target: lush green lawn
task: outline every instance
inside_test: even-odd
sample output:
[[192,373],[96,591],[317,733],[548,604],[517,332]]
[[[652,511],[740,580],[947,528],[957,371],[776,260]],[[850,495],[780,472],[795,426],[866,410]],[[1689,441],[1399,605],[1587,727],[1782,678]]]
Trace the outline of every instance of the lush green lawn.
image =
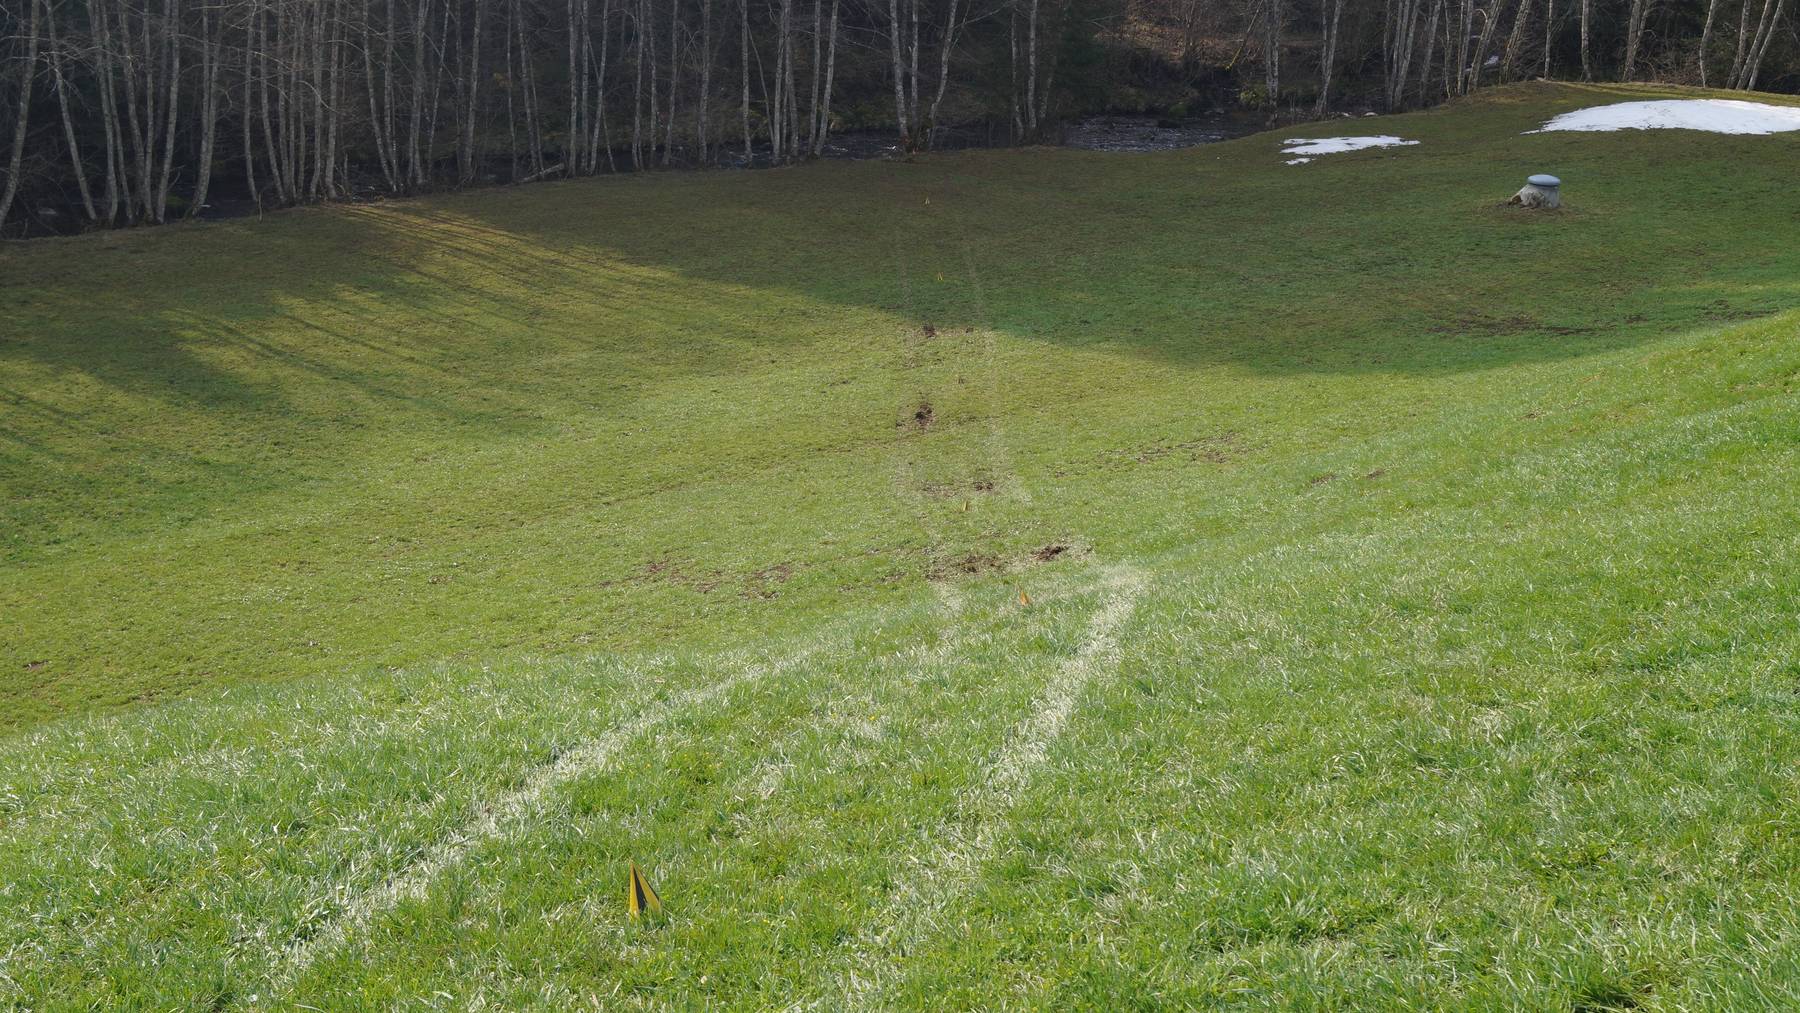
[[[6,248],[0,269],[0,1001],[24,1006],[787,1006],[1759,1008],[1800,1004],[1800,199],[1800,135],[1522,134],[1553,114],[1643,91],[1530,85],[1420,115],[1342,122],[1150,157],[1046,150],[569,183]],[[1422,144],[1282,165],[1280,137],[1395,132]],[[1552,216],[1497,207],[1529,171],[1561,174],[1570,208]],[[667,916],[637,925],[623,911],[627,860],[662,889]]]

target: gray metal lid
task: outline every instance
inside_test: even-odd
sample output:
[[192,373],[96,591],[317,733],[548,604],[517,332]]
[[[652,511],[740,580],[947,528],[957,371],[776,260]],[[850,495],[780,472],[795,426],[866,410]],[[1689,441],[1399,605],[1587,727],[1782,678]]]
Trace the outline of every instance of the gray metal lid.
[[1529,185],[1545,188],[1554,188],[1560,186],[1560,179],[1552,175],[1544,174],[1535,174],[1528,177],[1527,181]]

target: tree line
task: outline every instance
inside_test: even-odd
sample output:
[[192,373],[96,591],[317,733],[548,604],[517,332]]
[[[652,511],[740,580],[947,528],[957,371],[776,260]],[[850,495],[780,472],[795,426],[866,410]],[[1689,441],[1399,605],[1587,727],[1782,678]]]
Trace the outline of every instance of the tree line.
[[258,208],[466,185],[692,165],[781,163],[821,155],[835,130],[884,128],[905,151],[933,146],[949,124],[979,122],[1014,144],[1045,139],[1064,116],[1114,107],[1212,108],[1224,102],[1317,116],[1344,104],[1389,110],[1429,103],[1492,83],[1534,76],[1677,80],[1728,88],[1793,87],[1800,44],[1787,0],[1554,0],[0,0],[0,235],[152,223],[199,214],[223,191]]

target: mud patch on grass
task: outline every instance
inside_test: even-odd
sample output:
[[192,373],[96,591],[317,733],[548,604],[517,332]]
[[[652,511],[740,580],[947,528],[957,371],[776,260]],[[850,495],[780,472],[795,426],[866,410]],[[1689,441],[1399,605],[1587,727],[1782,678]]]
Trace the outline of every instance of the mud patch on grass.
[[945,499],[966,496],[972,494],[986,495],[994,493],[996,486],[994,480],[987,478],[979,478],[971,480],[946,482],[927,482],[920,486],[921,493],[932,498]]
[[753,572],[748,579],[746,588],[742,593],[742,597],[766,600],[776,597],[776,587],[789,581],[797,570],[796,564],[783,562]]
[[1182,441],[1161,440],[1148,444],[1107,452],[1096,462],[1099,470],[1114,470],[1157,463],[1169,459],[1177,459],[1192,463],[1226,464],[1242,456],[1245,448],[1239,434],[1233,431]]
[[1338,477],[1337,473],[1333,472],[1326,472],[1312,477],[1308,482],[1309,486],[1314,487],[1335,481]]
[[604,588],[626,585],[639,585],[664,584],[692,589],[701,593],[712,592],[724,582],[725,574],[717,570],[698,570],[671,557],[665,556],[647,561],[634,572],[623,578],[601,581],[597,586]]
[[901,428],[917,432],[927,431],[935,422],[935,410],[929,401],[921,401],[900,424]]
[[935,558],[930,561],[926,570],[927,579],[934,581],[976,577],[993,574],[1015,573],[1037,565],[1085,554],[1087,550],[1062,542],[1054,542],[1010,558],[991,551],[971,551],[949,558]]
[[927,566],[926,575],[929,580],[938,581],[961,577],[969,577],[1006,570],[1006,561],[1001,557],[993,553],[971,552],[948,559],[934,559]]

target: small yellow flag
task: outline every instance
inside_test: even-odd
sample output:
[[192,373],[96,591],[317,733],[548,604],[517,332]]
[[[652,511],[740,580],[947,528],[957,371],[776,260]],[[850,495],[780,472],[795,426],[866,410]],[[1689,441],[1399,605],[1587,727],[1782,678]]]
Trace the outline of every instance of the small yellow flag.
[[1019,604],[1022,606],[1029,606],[1031,603],[1029,596],[1024,589],[1021,588],[1019,594]]
[[970,508],[970,502],[966,500],[963,503],[961,508],[962,512],[968,512]]
[[632,918],[636,919],[646,910],[655,914],[661,914],[662,905],[659,897],[633,861],[629,866],[628,883],[628,909]]

